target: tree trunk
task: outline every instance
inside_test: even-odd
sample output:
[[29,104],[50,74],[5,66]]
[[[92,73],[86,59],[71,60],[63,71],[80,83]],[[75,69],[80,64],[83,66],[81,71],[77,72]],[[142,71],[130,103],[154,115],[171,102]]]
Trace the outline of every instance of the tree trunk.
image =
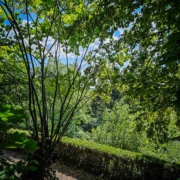
[[[36,151],[31,159],[32,160],[36,160],[38,162],[37,169],[34,171],[30,170],[26,172],[24,172],[26,173],[22,175],[22,179],[27,180],[44,180],[44,178],[46,175],[46,167],[47,165],[46,160],[42,154],[43,153],[41,153],[38,151]],[[27,165],[27,166],[30,165],[30,161]]]

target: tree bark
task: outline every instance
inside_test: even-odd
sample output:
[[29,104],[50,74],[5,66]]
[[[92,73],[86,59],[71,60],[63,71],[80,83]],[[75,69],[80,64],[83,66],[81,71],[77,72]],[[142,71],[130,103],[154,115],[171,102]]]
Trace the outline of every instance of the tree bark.
[[[38,162],[37,169],[34,171],[30,170],[26,172],[24,172],[26,173],[22,175],[22,179],[27,180],[44,180],[44,179],[46,176],[46,168],[47,164],[45,159],[42,153],[38,150],[39,151],[36,151],[31,159],[34,160],[36,160]],[[27,167],[29,164],[28,162]]]

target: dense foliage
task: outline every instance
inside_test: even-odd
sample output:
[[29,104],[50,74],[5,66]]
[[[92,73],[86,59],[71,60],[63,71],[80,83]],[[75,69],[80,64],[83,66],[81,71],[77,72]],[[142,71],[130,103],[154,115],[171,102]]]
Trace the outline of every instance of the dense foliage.
[[[27,153],[32,155],[39,147],[37,146],[37,142],[30,138],[27,138],[26,134],[17,130],[10,132],[10,129],[12,125],[19,123],[23,121],[24,114],[22,109],[13,109],[8,105],[0,104],[0,147],[2,148],[21,149],[26,155]],[[0,148],[0,179],[10,179],[8,180],[20,179],[19,176],[22,172],[26,172],[30,170],[34,171],[37,169],[38,163],[37,161],[31,159],[29,160],[29,164],[30,165],[26,166],[26,161],[22,160],[21,160],[17,162],[16,163],[8,157],[4,155]]]
[[[149,154],[167,153],[173,163],[177,156],[180,142],[180,67],[179,63],[180,53],[180,3],[176,0],[138,0],[134,1],[118,0],[101,0],[97,1],[93,0],[88,1],[82,0],[51,0],[47,1],[37,0],[0,0],[0,133],[1,147],[14,147],[23,149],[32,161],[38,162],[37,168],[31,170],[31,164],[27,164],[27,170],[23,173],[24,178],[44,179],[46,175],[46,170],[49,165],[56,146],[64,135],[74,138],[79,138],[128,150]],[[11,129],[27,130],[32,138],[28,139],[22,131],[15,132]],[[152,165],[161,167],[156,157]]]

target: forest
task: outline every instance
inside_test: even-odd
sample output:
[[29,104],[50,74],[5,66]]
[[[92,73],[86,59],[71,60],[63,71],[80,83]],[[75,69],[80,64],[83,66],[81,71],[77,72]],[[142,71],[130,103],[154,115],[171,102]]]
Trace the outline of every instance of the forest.
[[[58,179],[50,165],[56,161],[62,162],[74,167],[83,169],[104,179],[118,180],[123,179],[153,179],[159,179],[180,180],[180,174],[180,63],[180,2],[176,0],[134,0],[130,1],[124,0],[0,0],[0,180],[14,180],[18,179],[31,180]],[[4,150],[19,151],[24,157],[13,165],[4,154]]]

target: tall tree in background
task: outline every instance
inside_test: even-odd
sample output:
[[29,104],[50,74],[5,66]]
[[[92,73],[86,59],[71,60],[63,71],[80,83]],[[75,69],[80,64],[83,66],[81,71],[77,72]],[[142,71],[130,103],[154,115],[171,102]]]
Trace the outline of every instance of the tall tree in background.
[[[45,168],[50,159],[57,144],[65,132],[74,115],[82,105],[82,100],[87,101],[90,97],[86,95],[89,91],[89,86],[94,84],[88,76],[87,72],[83,73],[83,71],[86,67],[84,62],[90,45],[100,33],[101,31],[96,25],[96,18],[92,18],[96,13],[96,17],[99,18],[96,7],[86,1],[57,1],[59,0],[45,1],[36,0],[34,1],[28,0],[16,1],[0,0],[0,19],[2,24],[0,45],[5,46],[11,43],[12,47],[8,53],[13,54],[23,62],[24,66],[23,72],[26,73],[28,89],[27,95],[28,99],[28,104],[23,106],[29,110],[29,118],[26,119],[26,128],[34,139],[38,142],[39,148],[34,154],[32,158],[36,159],[39,163],[38,168],[35,174],[31,173],[32,176],[39,180],[43,179],[45,175]],[[3,63],[8,61],[7,57],[3,55],[1,57]],[[16,48],[16,53],[12,50]]]
[[[107,14],[111,14],[112,22],[110,33],[112,33],[120,28],[121,33],[117,39],[108,43],[103,45],[104,51],[101,55],[101,60],[108,59],[108,64],[112,63],[113,73],[109,82],[125,95],[125,94],[129,96],[129,102],[136,111],[142,111],[138,119],[140,125],[147,123],[147,111],[151,112],[158,111],[163,114],[169,106],[175,109],[173,101],[177,104],[179,103],[179,49],[179,29],[180,9],[179,2],[175,0],[145,1],[137,0],[139,1],[125,1],[104,1],[100,4],[105,7]],[[158,124],[159,128],[156,128],[160,130],[164,121],[163,118],[157,122],[153,122],[153,124]],[[139,101],[139,105],[133,105],[137,100]],[[166,127],[166,123],[164,123],[163,127]],[[176,108],[177,113],[180,111]],[[120,68],[124,65],[124,68]]]

